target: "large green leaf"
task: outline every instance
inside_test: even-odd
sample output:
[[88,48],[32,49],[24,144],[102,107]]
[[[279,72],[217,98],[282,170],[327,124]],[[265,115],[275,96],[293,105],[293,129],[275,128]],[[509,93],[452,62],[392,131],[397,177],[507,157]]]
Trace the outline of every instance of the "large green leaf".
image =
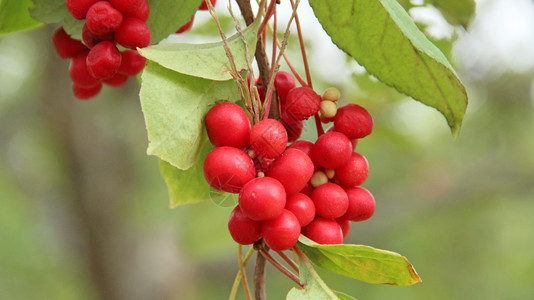
[[205,180],[203,174],[203,165],[202,163],[207,155],[213,148],[209,143],[204,143],[204,144],[199,161],[187,170],[181,170],[162,160],[159,160],[159,165],[161,173],[166,183],[168,189],[170,200],[170,207],[173,208],[180,205],[208,200],[210,199],[210,193],[211,189]]
[[[193,76],[222,81],[232,79],[232,77],[229,72],[230,67],[222,42],[202,44],[163,43],[138,50],[146,58],[174,71]],[[246,48],[239,34],[236,34],[226,40],[234,58],[238,71],[247,70],[246,52]],[[259,22],[246,28],[243,33],[245,35],[251,56],[255,53],[257,31]]]
[[150,8],[150,14],[147,23],[151,30],[152,44],[156,44],[163,39],[174,33],[183,25],[189,21],[192,15],[194,15],[203,0],[148,0]]
[[427,0],[427,2],[433,5],[439,9],[448,22],[454,25],[461,25],[466,29],[469,25],[469,24],[475,13],[475,9],[476,5],[474,0]]
[[84,20],[76,20],[68,11],[65,0],[32,0],[34,3],[34,8],[30,12],[32,17],[46,24],[60,23],[63,22],[63,26],[66,32],[72,37],[81,41],[82,29],[85,22]]
[[[300,259],[299,265],[300,281],[304,288],[292,288],[287,295],[286,300],[299,300],[320,299],[324,299],[339,300],[339,299],[335,292],[329,288],[316,272],[310,262]],[[340,299],[347,299],[346,297]]]
[[147,154],[154,155],[180,169],[185,170],[191,167],[198,159],[203,142],[203,119],[210,107],[217,101],[235,101],[239,99],[239,93],[235,81],[213,81],[181,74],[165,68],[153,62],[149,62],[142,75],[142,84],[140,94],[141,102],[148,134],[149,144]]
[[410,285],[421,281],[421,280],[414,268],[405,257],[393,252],[377,249],[369,246],[344,244],[338,245],[320,245],[310,240],[305,237],[301,236],[298,244],[300,248],[312,262],[320,267],[333,272],[369,283],[397,285],[402,286]]
[[30,17],[29,10],[32,6],[32,2],[29,0],[0,0],[0,35],[23,30],[35,28],[43,24]]
[[400,4],[394,0],[344,0],[332,1],[310,0],[315,14],[334,43],[344,51],[353,57],[372,74],[385,83],[423,103],[439,110],[446,118],[454,136],[459,132],[467,105],[467,95],[464,87],[453,68],[438,48],[432,44],[418,28]]

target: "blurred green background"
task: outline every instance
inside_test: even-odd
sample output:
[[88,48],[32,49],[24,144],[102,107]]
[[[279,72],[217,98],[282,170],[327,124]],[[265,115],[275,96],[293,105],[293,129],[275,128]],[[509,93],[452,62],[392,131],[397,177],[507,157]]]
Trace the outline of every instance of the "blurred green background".
[[[167,191],[159,172],[156,158],[145,156],[147,142],[135,79],[122,88],[105,87],[100,96],[86,102],[76,100],[71,93],[67,62],[56,56],[50,40],[54,25],[35,30],[0,37],[0,299],[227,299],[237,268],[237,248],[227,232],[226,224],[231,208],[220,207],[210,202],[169,209]],[[320,271],[331,287],[362,299],[531,299],[534,295],[534,6],[531,1],[478,0],[477,15],[468,31],[450,27],[433,10],[411,12],[417,20],[428,25],[427,30],[449,54],[451,37],[456,41],[450,54],[468,90],[470,102],[460,137],[453,140],[442,116],[434,110],[405,97],[363,74],[361,68],[346,59],[316,27],[306,25],[311,62],[317,91],[333,85],[339,87],[346,102],[358,102],[369,109],[375,120],[374,133],[359,142],[357,150],[368,158],[371,168],[370,175],[364,186],[374,193],[377,204],[376,213],[369,221],[353,224],[347,243],[364,244],[401,253],[415,266],[423,282],[407,288],[367,284]],[[267,288],[269,299],[283,299],[293,284],[268,265]],[[205,15],[198,17],[192,33],[185,37],[172,37],[181,41],[200,41],[212,26]],[[301,68],[296,45],[288,50],[295,64]],[[314,140],[313,126],[308,126],[303,137]],[[303,14],[310,14],[309,8],[303,7]],[[302,22],[316,22],[310,16]]]

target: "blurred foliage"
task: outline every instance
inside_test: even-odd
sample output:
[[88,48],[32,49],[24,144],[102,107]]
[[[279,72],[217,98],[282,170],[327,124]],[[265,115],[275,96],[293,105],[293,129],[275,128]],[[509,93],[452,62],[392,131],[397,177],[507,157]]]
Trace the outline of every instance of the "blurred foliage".
[[[80,228],[79,214],[91,209],[102,212],[111,211],[115,223],[100,225],[97,218],[89,221],[103,232],[112,231],[109,248],[116,254],[107,260],[124,299],[220,299],[228,296],[237,269],[236,247],[225,228],[232,207],[222,207],[210,201],[169,210],[167,191],[155,158],[146,156],[146,134],[137,93],[139,88],[133,80],[121,89],[104,88],[102,95],[86,103],[74,99],[69,89],[68,62],[59,60],[53,52],[49,40],[53,28],[47,27],[0,38],[0,85],[0,299],[100,299],[84,246],[90,242]],[[459,139],[453,141],[440,113],[402,95],[364,75],[353,75],[358,89],[341,88],[344,102],[357,102],[369,108],[375,120],[374,133],[360,142],[357,150],[368,158],[372,169],[365,187],[372,191],[377,201],[376,213],[369,221],[353,224],[347,242],[392,250],[408,257],[424,282],[404,288],[363,283],[315,268],[329,286],[362,299],[529,299],[534,293],[534,236],[532,216],[534,212],[534,112],[531,90],[534,73],[530,71],[522,74],[507,73],[497,78],[466,82],[470,96],[470,104]],[[53,122],[70,122],[79,152],[89,148],[103,136],[117,144],[120,151],[114,155],[106,151],[80,152],[92,159],[84,164],[102,164],[111,168],[120,157],[124,162],[125,184],[93,185],[94,190],[117,189],[121,195],[111,201],[79,209],[73,191],[76,172],[72,170],[65,142]],[[268,299],[283,299],[294,284],[269,266],[267,272]],[[314,139],[313,123],[306,123],[305,138]],[[334,84],[330,82],[316,82],[318,88]],[[245,299],[240,288],[239,299]]]

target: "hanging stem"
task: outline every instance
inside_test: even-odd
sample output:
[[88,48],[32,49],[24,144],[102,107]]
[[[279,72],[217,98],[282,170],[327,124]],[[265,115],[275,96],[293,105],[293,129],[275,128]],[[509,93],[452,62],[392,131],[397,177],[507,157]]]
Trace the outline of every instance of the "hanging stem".
[[[243,274],[241,270],[241,262],[239,262],[240,266],[240,268],[237,273],[233,284],[229,298],[229,300],[235,300],[235,299],[239,285],[243,276]],[[254,248],[252,247],[251,247],[242,261],[244,268],[247,264],[250,258],[254,252]],[[241,258],[241,256],[240,249],[238,247],[238,253]],[[241,247],[241,245],[238,246]]]
[[285,275],[292,280],[298,285],[302,288],[303,286],[300,282],[299,278],[289,270],[277,261],[264,249],[260,249],[259,251],[265,258],[268,261],[276,268]]
[[296,271],[298,276],[299,272],[299,269],[296,264],[295,264],[293,260],[292,260],[288,257],[282,252],[281,251],[277,251],[278,255],[284,259],[291,267],[292,268]]

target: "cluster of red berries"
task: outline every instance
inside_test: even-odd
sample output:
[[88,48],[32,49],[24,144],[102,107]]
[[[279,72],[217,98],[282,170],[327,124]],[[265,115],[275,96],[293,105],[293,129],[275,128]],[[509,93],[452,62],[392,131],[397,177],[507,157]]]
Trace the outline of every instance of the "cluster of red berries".
[[[191,29],[192,25],[194,20],[195,14],[193,14],[188,22],[179,28],[176,32],[178,34],[185,32]],[[198,10],[200,10],[204,11],[208,10],[208,6],[206,2],[205,1],[199,6]],[[216,2],[216,0],[208,0],[211,2],[212,6],[215,6]]]
[[[58,53],[63,58],[71,58],[69,73],[73,83],[74,95],[80,99],[88,99],[97,95],[100,91],[103,83],[113,86],[120,86],[127,82],[128,76],[136,76],[144,67],[147,60],[134,49],[146,47],[150,44],[151,36],[150,30],[146,22],[149,15],[149,6],[147,0],[112,0],[108,1],[94,0],[67,0],[66,5],[69,11],[74,18],[85,21],[82,33],[83,42],[72,38],[61,27],[53,34],[53,42]],[[119,51],[117,44],[133,50]]]
[[[364,156],[354,151],[357,140],[371,133],[373,124],[372,117],[363,107],[351,103],[337,109],[338,89],[328,89],[321,97],[309,87],[290,87],[290,74],[284,72],[275,84],[282,106],[282,122],[272,119],[265,119],[252,126],[248,115],[240,106],[227,102],[216,104],[207,114],[205,120],[208,136],[215,149],[208,154],[204,163],[204,175],[209,185],[217,190],[239,194],[239,203],[230,215],[228,226],[231,235],[237,243],[245,245],[254,243],[262,238],[269,247],[276,251],[288,250],[295,245],[301,233],[320,244],[341,244],[350,230],[350,221],[361,221],[370,218],[374,212],[375,202],[371,193],[360,185],[366,180],[368,173],[368,162]],[[293,127],[281,123],[288,120],[294,123],[321,112],[321,116],[332,115],[330,111],[320,108],[333,106],[324,101],[332,102],[336,107],[332,117],[335,126],[319,137],[315,143],[299,140],[288,146],[288,129]]]

